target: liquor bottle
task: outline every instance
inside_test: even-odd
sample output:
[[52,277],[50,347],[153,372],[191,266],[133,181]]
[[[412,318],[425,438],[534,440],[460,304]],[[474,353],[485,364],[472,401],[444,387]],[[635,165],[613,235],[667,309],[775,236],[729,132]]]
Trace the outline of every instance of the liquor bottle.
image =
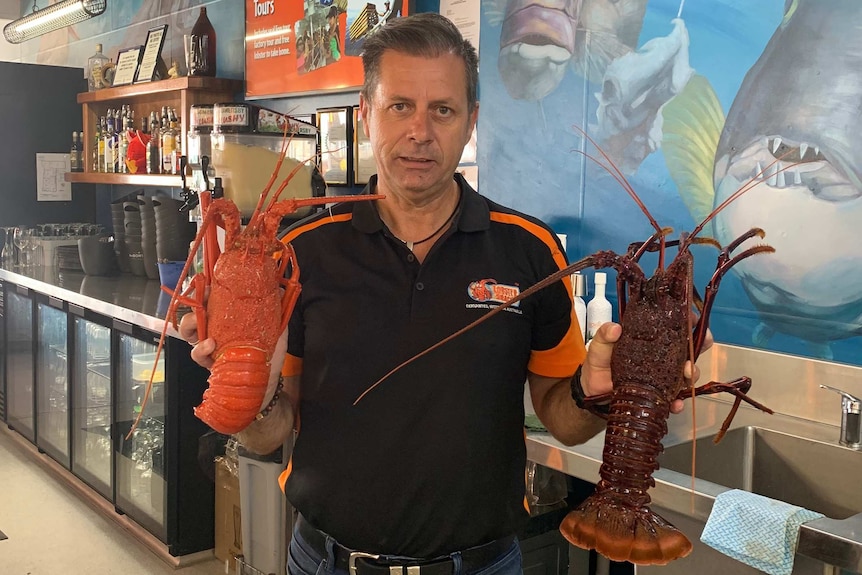
[[84,133],[79,131],[78,140],[77,158],[78,172],[85,172],[84,153],[85,148],[84,141]]
[[200,14],[192,29],[189,39],[189,55],[188,70],[189,76],[216,76],[216,34],[207,16],[207,10],[205,6],[200,9]]
[[175,135],[173,124],[167,121],[167,112],[164,113],[165,125],[161,133],[161,150],[162,172],[166,174],[174,173],[174,169]]
[[587,336],[590,341],[593,338],[600,327],[605,323],[612,321],[612,306],[605,296],[606,277],[606,273],[602,272],[595,272],[595,294],[588,304],[586,309],[587,317]]
[[118,141],[119,139],[118,158],[118,173],[128,173],[127,164],[126,164],[128,148],[128,131],[125,127],[119,134]]
[[106,130],[106,120],[105,116],[101,116],[99,125],[97,129],[96,138],[96,146],[97,150],[96,155],[96,165],[93,171],[100,172],[104,172],[105,168],[104,157],[104,134]]
[[109,109],[106,115],[106,129],[103,136],[104,142],[104,165],[102,171],[108,173],[114,173],[115,169],[114,151],[115,149],[114,144],[115,130],[113,110]]
[[80,172],[79,161],[79,151],[78,134],[75,130],[72,133],[72,142],[70,150],[70,172]]
[[94,55],[90,57],[87,62],[86,75],[89,91],[95,91],[101,88],[105,87],[105,80],[103,76],[103,70],[105,66],[110,60],[102,52],[102,43],[96,44],[96,51]]
[[173,167],[172,174],[181,174],[180,159],[183,152],[182,149],[182,144],[181,131],[178,117],[177,117],[175,108],[171,108],[170,115],[170,125],[174,135],[174,149],[172,161],[173,163]]
[[160,145],[160,135],[159,124],[155,110],[150,113],[150,139],[147,148],[147,172],[151,174],[157,174],[161,173],[160,161],[161,161],[159,149]]

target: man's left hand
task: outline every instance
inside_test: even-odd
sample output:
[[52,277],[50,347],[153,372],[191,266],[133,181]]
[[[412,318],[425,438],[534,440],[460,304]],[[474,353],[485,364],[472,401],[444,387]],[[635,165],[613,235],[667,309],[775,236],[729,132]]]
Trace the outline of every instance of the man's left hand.
[[[586,397],[612,392],[613,388],[611,369],[611,357],[615,343],[619,340],[622,333],[622,327],[618,324],[609,322],[602,325],[591,340],[586,359],[582,369],[581,383]],[[687,360],[684,369],[684,377],[691,380],[691,386],[699,379],[699,370],[697,365]],[[679,413],[683,410],[684,404],[682,400],[676,400],[671,403],[670,409],[671,413]],[[707,336],[703,351],[711,347],[713,341],[711,333],[707,331]]]

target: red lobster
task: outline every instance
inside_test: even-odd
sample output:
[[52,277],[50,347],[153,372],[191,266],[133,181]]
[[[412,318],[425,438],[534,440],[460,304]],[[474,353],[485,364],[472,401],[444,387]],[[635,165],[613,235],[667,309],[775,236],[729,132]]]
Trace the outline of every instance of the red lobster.
[[[608,420],[600,477],[595,493],[569,514],[561,524],[560,531],[573,545],[595,550],[613,560],[645,564],[664,564],[688,554],[692,545],[683,534],[649,508],[648,488],[654,485],[653,472],[659,468],[657,458],[662,450],[661,440],[666,434],[671,402],[697,395],[728,392],[736,399],[716,438],[716,443],[725,434],[742,400],[769,414],[773,411],[745,395],[751,387],[751,378],[743,377],[729,383],[711,382],[696,388],[686,382],[683,373],[686,360],[698,357],[706,340],[709,314],[723,275],[737,262],[757,254],[774,252],[771,246],[758,245],[733,254],[745,240],[765,235],[761,229],[754,228],[723,249],[715,240],[697,238],[706,224],[731,202],[756,185],[763,171],[723,202],[689,234],[682,234],[679,240],[667,241],[671,228],[661,228],[609,157],[582,131],[609,165],[580,150],[614,177],[641,208],[656,231],[646,242],[632,244],[624,256],[605,250],[582,259],[549,276],[442,341],[396,367],[357,398],[356,403],[395,371],[551,284],[585,268],[613,268],[617,271],[622,334],[613,351],[611,362],[614,385],[613,392],[585,399],[587,408]],[[693,244],[711,244],[720,250],[717,266],[702,300],[693,288],[693,258],[689,250]],[[659,252],[658,270],[648,279],[637,262],[647,252]],[[665,267],[665,248],[677,245],[677,256]],[[691,312],[693,304],[701,312],[694,326]]]
[[[284,330],[301,291],[300,272],[292,246],[279,241],[276,236],[281,219],[303,207],[331,203],[334,199],[325,197],[277,200],[292,178],[308,160],[298,163],[284,180],[264,209],[265,202],[281,168],[289,142],[286,129],[279,159],[247,226],[241,229],[241,215],[234,203],[227,199],[210,200],[209,193],[201,193],[201,206],[204,216],[175,290],[162,287],[172,296],[156,354],[156,366],[163,347],[169,320],[177,327],[176,310],[181,303],[190,306],[196,315],[199,340],[211,337],[215,340],[214,362],[202,402],[194,411],[195,415],[213,429],[224,434],[238,433],[253,421],[260,411],[269,380],[272,357],[278,338]],[[181,288],[199,247],[204,243],[204,272],[193,276],[189,288],[182,293]],[[382,195],[340,196],[337,201],[364,201],[382,199]],[[216,224],[225,228],[225,251],[220,253],[216,235]],[[152,384],[151,376],[140,412],[128,435],[133,433],[142,415]],[[284,277],[289,265],[290,277]]]

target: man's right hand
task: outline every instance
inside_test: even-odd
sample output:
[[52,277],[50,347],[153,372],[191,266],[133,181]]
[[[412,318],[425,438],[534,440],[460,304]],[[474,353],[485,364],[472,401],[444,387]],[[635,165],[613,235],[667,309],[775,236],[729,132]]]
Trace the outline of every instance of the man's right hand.
[[178,332],[181,338],[190,343],[193,347],[190,355],[193,360],[204,368],[211,369],[214,362],[212,355],[216,347],[215,342],[211,337],[199,342],[197,327],[197,321],[195,313],[187,313],[182,318],[178,327]]

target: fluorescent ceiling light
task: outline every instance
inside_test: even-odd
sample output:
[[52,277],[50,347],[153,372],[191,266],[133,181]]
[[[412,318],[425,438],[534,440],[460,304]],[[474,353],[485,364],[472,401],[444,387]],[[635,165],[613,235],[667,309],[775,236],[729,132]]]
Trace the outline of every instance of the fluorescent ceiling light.
[[3,33],[8,42],[17,44],[42,35],[83,21],[101,14],[105,11],[107,0],[63,0],[37,11],[34,0],[34,11],[28,15],[8,23],[4,28]]

